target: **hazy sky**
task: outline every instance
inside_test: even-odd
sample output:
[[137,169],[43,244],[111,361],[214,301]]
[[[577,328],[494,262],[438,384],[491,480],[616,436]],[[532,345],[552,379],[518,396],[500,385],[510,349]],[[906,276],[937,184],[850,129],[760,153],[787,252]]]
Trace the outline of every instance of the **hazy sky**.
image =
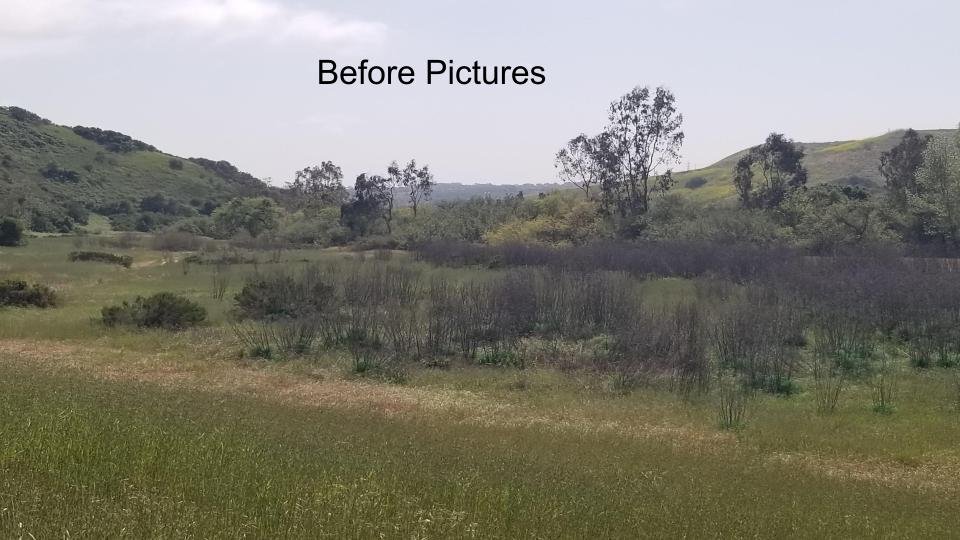
[[[801,2],[693,0],[667,1],[422,1],[370,0],[334,1],[258,0],[0,0],[0,104],[26,107],[59,123],[91,125],[122,131],[174,154],[224,159],[277,183],[289,180],[296,169],[328,159],[342,165],[349,184],[358,172],[383,170],[389,161],[411,158],[431,164],[439,181],[514,183],[548,181],[554,177],[553,154],[564,141],[582,131],[592,133],[603,127],[608,103],[637,84],[672,88],[685,119],[684,165],[705,166],[778,130],[799,141],[825,141],[872,136],[900,127],[945,128],[960,122],[960,3],[953,0],[870,1],[808,0]],[[319,86],[317,62],[322,57],[349,64],[365,57],[378,64],[412,64],[422,79],[428,58],[452,59],[459,63],[544,65],[547,84],[517,87],[427,85],[367,87]]]

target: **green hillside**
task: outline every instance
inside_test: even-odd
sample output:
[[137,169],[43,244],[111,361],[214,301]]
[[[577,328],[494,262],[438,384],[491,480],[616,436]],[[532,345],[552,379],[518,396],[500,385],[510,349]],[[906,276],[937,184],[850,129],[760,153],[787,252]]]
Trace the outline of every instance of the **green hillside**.
[[56,224],[61,229],[72,204],[79,204],[89,210],[123,201],[135,205],[145,197],[160,194],[189,208],[203,209],[203,204],[218,203],[235,196],[261,194],[270,190],[263,182],[225,162],[172,156],[123,134],[91,128],[72,128],[54,124],[30,112],[14,107],[0,107],[0,213],[17,215],[29,223]]
[[[869,191],[875,191],[883,185],[883,180],[878,170],[881,154],[889,150],[899,142],[903,134],[903,129],[876,137],[859,140],[819,143],[801,143],[806,153],[804,162],[808,170],[811,184],[829,183],[860,186]],[[700,200],[715,201],[729,198],[736,195],[731,175],[737,160],[748,150],[744,150],[725,158],[706,168],[677,173],[677,192],[692,195]],[[919,133],[934,135],[950,135],[953,130],[928,130]]]

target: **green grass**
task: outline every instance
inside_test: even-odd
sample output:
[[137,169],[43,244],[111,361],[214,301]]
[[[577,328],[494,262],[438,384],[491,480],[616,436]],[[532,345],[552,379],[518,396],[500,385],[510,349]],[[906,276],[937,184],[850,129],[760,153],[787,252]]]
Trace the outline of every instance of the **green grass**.
[[[183,256],[138,248],[113,251],[134,256],[134,267],[66,261],[75,238],[33,238],[27,247],[0,250],[0,278],[19,277],[54,285],[64,296],[63,306],[50,310],[0,309],[0,537],[336,537],[736,537],[952,537],[960,504],[960,417],[955,374],[945,370],[914,371],[902,365],[893,415],[874,414],[866,383],[851,384],[834,415],[817,416],[809,381],[800,378],[801,393],[788,398],[758,396],[749,404],[746,425],[734,433],[718,429],[713,395],[682,398],[651,384],[621,396],[601,374],[560,372],[540,365],[523,370],[454,364],[450,369],[412,368],[404,386],[390,385],[348,375],[348,359],[334,351],[290,362],[258,362],[238,359],[238,348],[225,324],[230,304],[211,298],[212,267],[175,262]],[[189,332],[108,330],[95,321],[102,306],[163,290],[177,291],[203,304],[212,316],[208,326]],[[694,284],[679,278],[644,282],[640,287],[653,304],[668,305],[689,297]],[[356,256],[328,249],[285,252],[283,266]],[[254,265],[232,266],[231,295]],[[485,271],[441,269],[451,277],[471,278]]]
[[829,479],[787,466],[768,464],[736,448],[719,454],[678,450],[654,441],[597,434],[568,434],[528,428],[476,427],[430,418],[398,420],[362,413],[275,406],[251,399],[198,392],[163,391],[153,387],[92,382],[79,375],[56,377],[39,375],[25,366],[0,366],[0,532],[6,536],[29,533],[37,537],[234,537],[246,534],[258,537],[570,537],[703,536],[916,537],[947,536],[953,531],[956,499],[920,491]]

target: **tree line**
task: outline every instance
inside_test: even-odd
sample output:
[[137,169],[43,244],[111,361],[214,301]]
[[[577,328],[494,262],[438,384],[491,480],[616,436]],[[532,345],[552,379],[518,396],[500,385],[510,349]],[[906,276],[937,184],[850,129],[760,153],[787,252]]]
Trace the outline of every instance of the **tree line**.
[[[784,229],[815,250],[831,249],[842,245],[899,241],[960,249],[960,130],[952,137],[933,137],[908,128],[894,148],[883,153],[877,166],[884,181],[883,191],[876,196],[855,185],[812,184],[804,161],[806,154],[803,146],[781,133],[772,132],[762,144],[752,147],[739,158],[730,172],[739,207],[755,221],[744,228],[744,218],[726,216],[717,208],[702,209],[718,217],[722,228]],[[607,126],[597,135],[579,134],[567,142],[554,156],[559,178],[577,187],[589,201],[595,201],[601,213],[612,221],[615,234],[623,238],[671,238],[663,229],[671,224],[671,211],[682,205],[664,198],[676,184],[671,167],[678,163],[684,138],[682,114],[678,110],[674,94],[665,88],[637,87],[609,105]],[[753,231],[743,239],[749,241],[763,236]],[[659,210],[655,207],[655,199],[661,199]]]

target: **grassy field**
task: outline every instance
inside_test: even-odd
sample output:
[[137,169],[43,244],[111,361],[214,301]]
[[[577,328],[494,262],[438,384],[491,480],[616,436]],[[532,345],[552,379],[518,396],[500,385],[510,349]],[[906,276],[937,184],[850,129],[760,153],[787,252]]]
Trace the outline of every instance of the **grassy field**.
[[[242,358],[226,322],[232,303],[213,299],[211,265],[184,265],[182,255],[144,249],[112,250],[134,256],[133,268],[66,261],[75,238],[34,238],[28,247],[0,250],[0,275],[48,283],[62,293],[64,305],[50,310],[10,309],[0,310],[0,537],[72,537],[504,537],[952,537],[960,505],[960,419],[956,376],[947,370],[900,370],[896,411],[885,415],[872,412],[869,387],[850,387],[835,414],[821,417],[807,391],[785,398],[758,395],[749,405],[746,426],[734,432],[718,429],[712,395],[680,397],[652,386],[617,393],[603,377],[533,366],[525,370],[460,366],[445,370],[414,368],[403,384],[390,384],[351,375],[347,358],[334,351],[282,363]],[[208,326],[180,333],[107,329],[95,321],[102,306],[161,290],[178,291],[203,304],[211,314]],[[262,253],[258,269],[356,255],[320,250],[285,252],[278,264]],[[646,282],[648,294],[664,303],[676,302],[692,289],[684,280]],[[231,266],[231,293],[255,265]]]

